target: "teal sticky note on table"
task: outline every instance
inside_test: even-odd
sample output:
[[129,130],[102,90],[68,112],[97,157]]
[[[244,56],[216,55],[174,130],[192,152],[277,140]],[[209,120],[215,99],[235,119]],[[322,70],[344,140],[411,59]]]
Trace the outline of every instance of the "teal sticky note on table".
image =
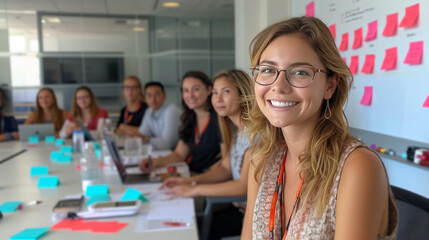
[[48,175],[49,170],[48,166],[33,166],[32,168],[31,166],[30,172],[30,176],[37,176],[44,175]]
[[68,154],[63,154],[65,153],[61,154],[57,160],[55,161],[60,162],[71,162],[72,160],[72,155]]
[[106,202],[110,201],[110,196],[108,195],[95,195],[91,197],[90,198],[87,202],[86,205],[89,206],[94,203],[99,202]]
[[10,202],[5,202],[1,205],[0,206],[0,211],[3,213],[8,213],[16,211],[22,203],[21,201],[8,201]]
[[97,149],[101,149],[100,145],[96,142],[94,142],[94,148]]
[[44,228],[29,228],[22,231],[16,234],[9,238],[9,240],[35,240],[39,238],[45,234],[50,228],[51,227],[46,227]]
[[65,141],[62,139],[58,139],[55,141],[55,145],[57,146],[61,146],[65,144]]
[[60,152],[53,151],[55,152],[51,152],[50,159],[51,160],[58,160],[62,155],[62,153]]
[[46,136],[45,138],[45,142],[48,143],[54,143],[55,141],[55,136]]
[[73,147],[71,146],[62,146],[60,150],[61,152],[65,152],[69,153],[73,152]]
[[98,159],[101,159],[101,150],[100,149],[96,149],[95,152]]
[[39,178],[38,184],[38,188],[55,188],[60,184],[58,176],[43,176]]
[[141,194],[141,192],[137,190],[132,188],[128,188],[124,194],[122,196],[120,200],[123,201],[134,201],[139,200],[143,202],[149,202],[149,201],[145,196]]
[[91,185],[87,186],[85,194],[86,197],[90,197],[98,195],[107,195],[109,193],[108,186],[106,185]]
[[28,139],[28,143],[32,144],[36,144],[39,143],[39,136],[30,136]]

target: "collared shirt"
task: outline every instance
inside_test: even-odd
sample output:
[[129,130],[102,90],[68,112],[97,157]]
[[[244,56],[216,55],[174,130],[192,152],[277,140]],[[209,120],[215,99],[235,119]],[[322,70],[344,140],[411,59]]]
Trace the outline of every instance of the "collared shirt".
[[141,124],[138,132],[144,136],[151,136],[150,143],[155,150],[166,150],[168,149],[173,150],[178,142],[179,136],[178,131],[181,123],[180,119],[181,111],[174,104],[170,103],[164,103],[155,113],[152,108],[148,108],[145,113]]

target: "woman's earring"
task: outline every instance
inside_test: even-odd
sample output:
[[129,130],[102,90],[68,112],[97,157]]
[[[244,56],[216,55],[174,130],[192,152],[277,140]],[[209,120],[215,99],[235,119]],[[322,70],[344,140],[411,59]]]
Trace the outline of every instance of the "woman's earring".
[[329,106],[329,99],[326,99],[327,103],[325,108],[324,115],[325,119],[328,119],[326,120],[330,119],[331,115],[332,116],[331,110]]

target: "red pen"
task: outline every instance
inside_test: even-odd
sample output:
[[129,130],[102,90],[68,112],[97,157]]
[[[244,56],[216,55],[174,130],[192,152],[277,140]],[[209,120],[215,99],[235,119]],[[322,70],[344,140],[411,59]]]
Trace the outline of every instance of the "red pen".
[[178,227],[183,226],[189,226],[189,223],[179,222],[163,222],[163,225],[166,226]]

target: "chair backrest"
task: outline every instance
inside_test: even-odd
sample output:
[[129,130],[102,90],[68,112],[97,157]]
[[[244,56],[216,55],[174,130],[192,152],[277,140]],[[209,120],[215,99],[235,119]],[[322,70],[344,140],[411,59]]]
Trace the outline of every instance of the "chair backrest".
[[412,240],[429,239],[429,199],[426,198],[412,192],[393,186],[392,187],[392,191],[395,197],[399,213],[399,222],[397,236],[397,240]]

